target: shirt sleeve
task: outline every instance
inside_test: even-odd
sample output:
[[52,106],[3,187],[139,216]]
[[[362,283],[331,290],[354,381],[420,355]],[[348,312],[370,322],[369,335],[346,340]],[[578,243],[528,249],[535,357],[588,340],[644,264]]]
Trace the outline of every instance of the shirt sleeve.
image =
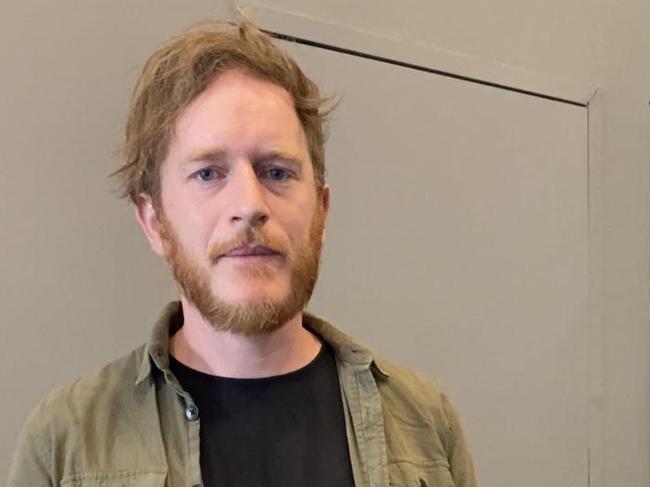
[[9,472],[7,487],[52,487],[54,484],[51,476],[52,464],[51,455],[45,442],[40,436],[35,433],[34,422],[34,415],[32,414],[28,419],[20,436],[17,445]]
[[448,462],[455,487],[477,487],[477,481],[474,466],[467,442],[464,435],[457,412],[446,395],[442,393],[442,401],[443,411],[446,417],[448,424],[448,436],[446,444]]

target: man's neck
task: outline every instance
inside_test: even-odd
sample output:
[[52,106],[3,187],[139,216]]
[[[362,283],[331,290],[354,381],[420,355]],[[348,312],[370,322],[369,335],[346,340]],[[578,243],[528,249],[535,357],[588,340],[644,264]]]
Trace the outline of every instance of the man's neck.
[[302,326],[302,313],[299,313],[275,331],[253,336],[245,336],[229,332],[217,331],[201,315],[193,305],[182,298],[184,325],[170,340],[170,354],[179,361],[196,370],[217,376],[235,378],[255,378],[268,377],[285,374],[302,368],[314,359],[320,350],[320,341],[310,332]]

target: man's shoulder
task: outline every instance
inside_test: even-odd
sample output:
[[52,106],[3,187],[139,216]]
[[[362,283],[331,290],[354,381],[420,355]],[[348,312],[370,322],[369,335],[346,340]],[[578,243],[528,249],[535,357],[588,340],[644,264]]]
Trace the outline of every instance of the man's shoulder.
[[383,379],[378,380],[378,386],[381,394],[387,399],[417,406],[428,411],[438,410],[444,407],[447,397],[436,381],[410,367],[398,363],[381,356],[375,356],[374,363]]
[[375,357],[374,361],[378,372],[376,380],[381,399],[389,473],[396,485],[416,484],[417,480],[422,484],[424,479],[431,485],[454,485],[470,487],[477,485],[471,458],[457,413],[445,392],[431,379],[414,370],[381,357]]
[[422,423],[434,424],[438,426],[447,424],[444,416],[448,416],[451,406],[447,397],[433,380],[410,368],[399,364],[377,354],[327,321],[312,314],[306,313],[304,317],[304,323],[335,349],[340,362],[358,366],[370,363],[375,377],[385,416],[389,417],[394,414],[403,416],[407,415]]
[[29,485],[60,485],[80,475],[97,476],[112,472],[118,467],[124,472],[139,472],[145,464],[148,472],[157,474],[163,470],[164,459],[161,453],[159,419],[157,415],[156,389],[152,385],[148,366],[148,346],[141,346],[128,354],[48,394],[28,416],[19,439],[10,475],[10,485],[25,485],[25,479],[29,479]]
[[384,373],[376,378],[381,399],[389,469],[396,478],[424,478],[431,479],[435,485],[447,485],[453,478],[457,485],[469,486],[475,484],[472,462],[456,410],[446,394],[433,380],[414,370],[380,357],[375,357],[376,368]]
[[424,428],[436,430],[444,444],[448,434],[458,427],[457,413],[447,393],[438,384],[435,380],[413,369],[382,357],[378,356],[374,361],[383,378],[378,378],[377,382],[386,423],[402,423],[406,421],[413,425],[419,425]]
[[148,349],[147,345],[141,345],[125,355],[65,385],[58,387],[45,396],[29,415],[25,424],[25,429],[28,434],[42,436],[46,434],[52,439],[69,432],[72,425],[76,431],[88,421],[95,422],[96,418],[132,405],[137,400],[136,389],[136,382],[141,364]]

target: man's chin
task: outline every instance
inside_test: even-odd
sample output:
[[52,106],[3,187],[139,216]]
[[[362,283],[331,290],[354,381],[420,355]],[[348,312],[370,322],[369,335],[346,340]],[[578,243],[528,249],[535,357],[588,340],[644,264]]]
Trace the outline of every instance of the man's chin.
[[247,336],[253,336],[276,331],[297,314],[300,310],[296,309],[295,303],[281,302],[266,300],[243,300],[229,302],[211,303],[210,307],[199,310],[205,319],[217,330]]
[[242,299],[227,301],[219,301],[221,307],[235,310],[239,310],[243,311],[250,310],[261,309],[278,306],[281,302],[277,300],[265,299],[258,298],[254,299]]
[[213,294],[215,301],[230,307],[244,307],[267,306],[277,305],[283,302],[287,299],[289,292],[278,289],[270,289],[266,286],[240,286],[237,288],[214,292]]

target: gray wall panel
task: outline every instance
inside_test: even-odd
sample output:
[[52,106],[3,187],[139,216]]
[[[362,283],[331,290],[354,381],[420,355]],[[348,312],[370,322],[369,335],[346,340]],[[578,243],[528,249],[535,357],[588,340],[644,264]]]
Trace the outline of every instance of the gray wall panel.
[[378,351],[412,365],[441,382],[458,404],[474,449],[483,486],[579,486],[587,484],[588,425],[587,306],[588,288],[587,109],[298,45],[295,52],[331,93],[343,92],[343,103],[334,116],[328,149],[329,179],[332,186],[332,205],[322,277],[312,307],[375,346]]
[[[586,439],[584,349],[586,318],[586,110],[340,56],[301,49],[307,67],[333,91],[343,91],[344,100],[333,121],[328,156],[333,205],[322,277],[312,307],[387,355],[417,367],[437,379],[450,391],[461,411],[485,485],[520,485],[524,473],[548,482],[537,485],[584,485]],[[15,439],[27,411],[49,390],[123,353],[145,339],[161,304],[175,293],[163,266],[149,251],[126,205],[115,201],[105,176],[113,167],[113,153],[119,142],[128,94],[139,65],[158,43],[190,22],[215,13],[227,14],[227,8],[208,2],[139,2],[24,2],[11,4],[10,13],[0,19],[0,57],[7,67],[0,82],[0,223],[3,233],[0,261],[0,301],[5,311],[0,354],[0,381],[8,399],[0,426],[0,479],[4,478]]]

